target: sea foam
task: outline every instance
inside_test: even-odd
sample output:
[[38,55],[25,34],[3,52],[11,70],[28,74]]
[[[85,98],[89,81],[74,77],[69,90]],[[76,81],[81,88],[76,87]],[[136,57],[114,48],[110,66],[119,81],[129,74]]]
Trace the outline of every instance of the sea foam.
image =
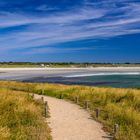
[[120,72],[115,73],[114,72],[110,73],[96,73],[92,74],[94,73],[90,74],[79,74],[71,75],[63,76],[68,78],[72,77],[70,78],[75,77],[81,77],[94,76],[98,76],[111,75],[140,75],[140,73],[138,72],[124,72],[118,73]]

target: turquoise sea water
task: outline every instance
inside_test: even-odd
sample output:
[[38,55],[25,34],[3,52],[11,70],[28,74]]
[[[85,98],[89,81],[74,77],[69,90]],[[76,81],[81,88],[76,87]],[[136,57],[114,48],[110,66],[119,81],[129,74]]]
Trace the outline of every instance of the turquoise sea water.
[[80,77],[77,79],[79,82],[92,83],[93,83],[93,85],[106,87],[110,86],[108,87],[123,87],[128,88],[126,87],[133,88],[140,88],[140,75],[103,75],[101,76],[92,76]]

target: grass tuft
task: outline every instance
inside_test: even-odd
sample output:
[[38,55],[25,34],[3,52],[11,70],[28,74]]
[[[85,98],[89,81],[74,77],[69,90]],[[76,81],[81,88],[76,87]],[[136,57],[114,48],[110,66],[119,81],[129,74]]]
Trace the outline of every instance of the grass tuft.
[[45,121],[42,114],[43,110],[43,109],[42,105],[38,102],[34,101],[27,93],[20,91],[16,91],[5,89],[0,89],[0,134],[0,139],[5,140],[50,140],[51,138],[49,132],[50,134],[50,130],[45,122]]

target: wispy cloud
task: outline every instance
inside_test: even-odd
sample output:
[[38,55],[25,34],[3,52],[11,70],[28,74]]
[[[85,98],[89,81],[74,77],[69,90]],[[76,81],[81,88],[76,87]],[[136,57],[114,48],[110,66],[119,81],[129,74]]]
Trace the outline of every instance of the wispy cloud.
[[[59,10],[51,13],[46,11],[59,9],[59,7],[51,7],[43,4],[40,6],[36,7],[36,10],[43,11],[47,12],[42,14],[40,12],[39,14],[24,12],[18,12],[0,11],[0,31],[5,29],[5,33],[0,33],[0,45],[3,46],[2,50],[21,48],[30,48],[35,47],[38,49],[31,50],[34,52],[39,52],[38,48],[40,48],[40,46],[49,46],[53,44],[79,40],[90,39],[97,39],[114,37],[122,35],[132,34],[136,33],[140,33],[140,3],[128,0],[124,0],[123,2],[115,0],[113,1],[109,0],[110,6],[106,5],[105,1],[96,2],[92,2],[88,0],[85,0],[82,5],[75,7],[70,10],[60,11]],[[17,30],[16,28],[22,26],[27,26],[23,29]],[[50,52],[51,48],[47,48],[40,51],[46,50]],[[122,6],[117,6],[118,2]],[[10,33],[7,30],[12,29]],[[53,47],[52,50],[53,52]],[[68,50],[70,49],[65,49]]]
[[73,47],[75,48],[71,47],[64,47],[66,48],[62,47],[64,48],[58,47],[50,47],[40,48],[36,48],[30,49],[33,51],[27,51],[22,54],[31,54],[29,55],[33,54],[37,54],[35,53],[41,54],[46,53],[44,54],[48,53],[46,54],[50,53],[49,54],[57,53],[61,53],[74,52],[84,51],[88,50],[92,50],[96,49],[95,46],[93,47]]

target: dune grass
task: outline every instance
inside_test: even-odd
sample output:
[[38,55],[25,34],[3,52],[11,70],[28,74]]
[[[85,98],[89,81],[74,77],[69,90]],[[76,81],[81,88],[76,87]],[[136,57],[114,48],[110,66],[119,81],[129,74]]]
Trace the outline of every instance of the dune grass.
[[136,89],[130,89],[101,88],[96,87],[78,86],[70,86],[57,84],[36,84],[28,83],[6,82],[0,82],[0,85],[4,87],[8,87],[13,89],[15,90],[19,90],[37,93],[55,97],[58,98],[62,97],[63,98],[75,102],[75,98],[77,97],[79,98],[79,102],[78,104],[83,107],[85,106],[85,101],[88,100],[89,102],[89,108],[92,116],[95,120],[95,109],[97,108],[102,111],[100,111],[100,115],[98,119],[104,126],[104,129],[112,133],[113,133],[113,127],[115,123],[119,124],[120,129],[118,133],[115,135],[115,139],[120,140],[139,140],[140,138],[140,90]]
[[34,101],[30,95],[24,92],[20,91],[15,91],[8,89],[0,88],[0,140],[51,140],[50,134],[50,130],[47,125],[47,124],[43,122],[45,121],[42,114],[43,110],[43,103],[42,105],[40,101]]

